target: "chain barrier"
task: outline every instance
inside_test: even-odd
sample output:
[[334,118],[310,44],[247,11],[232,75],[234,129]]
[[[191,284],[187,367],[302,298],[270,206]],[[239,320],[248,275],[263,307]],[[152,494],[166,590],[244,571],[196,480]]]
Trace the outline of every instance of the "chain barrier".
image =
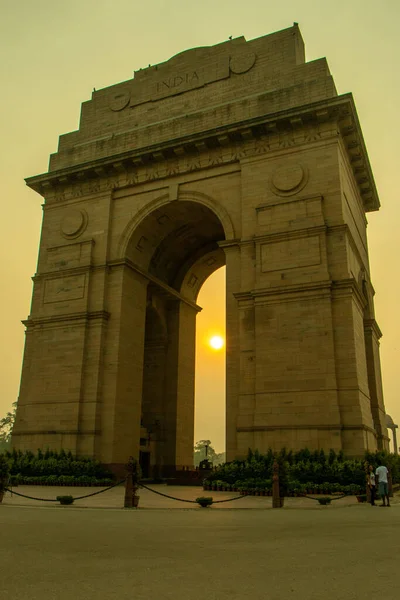
[[124,480],[121,480],[115,484],[106,488],[102,490],[97,491],[86,495],[74,498],[74,500],[78,500],[97,495],[107,491],[116,487],[120,485],[126,481],[126,478],[122,479]]
[[[33,497],[16,492],[12,489],[6,488],[4,489],[9,492],[13,495],[14,494],[17,496],[33,500],[48,502],[58,502],[58,499],[41,498]],[[120,485],[126,481],[126,478],[113,485],[101,490],[92,493],[77,497],[74,497],[73,500],[78,500],[93,496],[100,494]]]
[[[332,498],[330,498],[330,502],[341,499],[349,496],[353,494],[343,494],[343,495]],[[318,498],[312,497],[305,494],[299,494],[299,496],[308,499],[317,501],[321,500]]]
[[[157,491],[151,488],[150,488],[143,484],[140,484],[140,487],[147,489],[147,490],[159,495],[172,499],[179,501],[198,504],[196,500],[191,500],[174,497]],[[240,499],[246,496],[240,496],[226,499],[222,500],[213,501],[213,504],[227,502]]]
[[190,503],[196,503],[196,501],[194,500],[182,499],[171,496],[160,492],[150,488],[145,485],[141,483],[140,482],[139,486],[147,490],[164,497],[180,501]]
[[57,502],[57,500],[56,499],[42,498],[33,497],[16,492],[13,490],[8,488],[4,488],[4,490],[10,492],[12,496],[14,494],[17,496],[33,500],[48,502]]
[[213,501],[213,504],[222,503],[237,500],[242,498],[246,496],[243,495],[238,496],[233,498],[230,498],[222,500]]
[[[196,500],[183,499],[168,495],[150,488],[143,483],[139,483],[139,487],[143,488],[158,495],[171,499],[183,502],[197,504]],[[74,497],[73,500],[79,500],[97,495],[103,493],[120,485],[126,481],[126,477],[115,484],[104,489],[92,493],[77,497]],[[5,488],[5,490],[17,496],[33,500],[47,502],[58,502],[58,499],[41,498],[25,495],[8,488]],[[247,497],[247,495],[246,494],[231,498],[213,501],[213,504],[229,502]],[[319,498],[312,497],[305,494],[299,496],[308,499],[319,502]],[[344,494],[337,497],[331,498],[331,501],[339,500],[350,495],[348,494]]]

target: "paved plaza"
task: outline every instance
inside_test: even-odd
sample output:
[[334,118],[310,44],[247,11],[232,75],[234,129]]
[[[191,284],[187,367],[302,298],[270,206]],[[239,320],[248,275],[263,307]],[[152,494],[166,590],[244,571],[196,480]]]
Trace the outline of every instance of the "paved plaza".
[[[283,510],[271,510],[271,498],[249,497],[203,510],[192,504],[178,503],[141,490],[142,509],[122,510],[123,488],[118,488],[68,507],[25,500],[7,494],[0,508],[1,535],[0,558],[1,569],[0,597],[16,600],[110,600],[117,599],[154,600],[171,599],[194,600],[265,600],[284,600],[295,598],[311,600],[358,600],[380,594],[387,600],[398,599],[398,548],[400,520],[400,499],[394,498],[391,510],[358,504],[352,499],[339,500],[327,508],[303,499],[289,499]],[[45,488],[20,486],[17,491],[50,497],[60,493],[78,495],[90,490],[83,488]],[[202,493],[201,489],[157,486],[158,490],[175,493],[181,497],[193,498]],[[217,499],[230,496],[225,493],[203,492]]]

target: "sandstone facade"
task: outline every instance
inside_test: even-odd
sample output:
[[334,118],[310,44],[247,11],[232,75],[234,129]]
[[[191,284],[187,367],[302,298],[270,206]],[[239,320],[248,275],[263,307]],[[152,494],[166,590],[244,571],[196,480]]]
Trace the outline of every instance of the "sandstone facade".
[[343,449],[347,455],[361,455],[365,449],[388,448],[379,357],[379,328],[375,321],[368,255],[365,213],[380,206],[352,95],[338,96],[325,59],[305,63],[304,46],[297,26],[251,41],[239,38],[214,46],[186,51],[161,64],[137,71],[133,79],[96,92],[82,106],[79,130],[60,137],[58,152],[51,156],[48,173],[27,179],[27,184],[45,198],[41,242],[30,317],[26,320],[26,343],[13,445],[18,449],[65,448],[114,464],[125,463],[129,455],[139,455],[157,470],[192,465],[193,444],[196,299],[202,283],[215,269],[227,264],[227,393],[226,402],[227,460],[245,455],[249,447],[263,452],[269,447]]

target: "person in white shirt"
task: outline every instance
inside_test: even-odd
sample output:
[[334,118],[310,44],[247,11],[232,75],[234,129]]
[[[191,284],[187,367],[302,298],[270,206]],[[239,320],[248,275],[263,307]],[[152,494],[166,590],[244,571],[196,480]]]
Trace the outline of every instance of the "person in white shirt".
[[375,473],[378,478],[379,492],[382,499],[382,502],[381,506],[386,506],[390,507],[389,495],[388,486],[388,470],[386,466],[382,465],[377,468]]

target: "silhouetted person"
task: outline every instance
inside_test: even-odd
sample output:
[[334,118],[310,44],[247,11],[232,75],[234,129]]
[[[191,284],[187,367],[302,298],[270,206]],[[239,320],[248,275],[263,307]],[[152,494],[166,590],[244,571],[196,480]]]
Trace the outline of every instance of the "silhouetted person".
[[[388,483],[388,470],[386,466],[382,465],[376,469],[376,476],[378,476],[379,493],[381,497],[382,501],[381,506],[390,506],[389,496]],[[387,503],[384,501],[387,500]]]

